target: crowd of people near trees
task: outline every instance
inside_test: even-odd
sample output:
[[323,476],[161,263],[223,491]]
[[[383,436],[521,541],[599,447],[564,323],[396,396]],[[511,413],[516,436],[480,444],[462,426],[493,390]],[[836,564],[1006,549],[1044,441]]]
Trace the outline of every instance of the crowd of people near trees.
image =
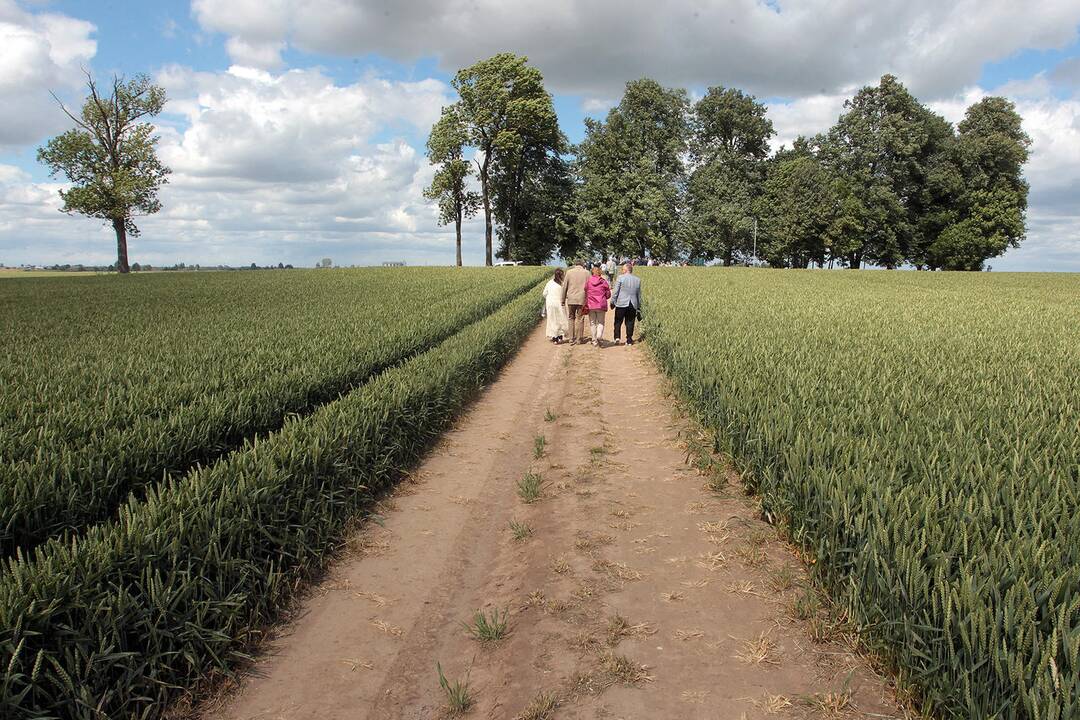
[[586,118],[583,142],[571,147],[562,131],[541,74],[522,57],[504,52],[459,71],[452,82],[459,99],[444,109],[428,140],[428,156],[438,169],[425,195],[439,204],[441,222],[456,224],[459,265],[462,222],[479,213],[484,217],[487,264],[491,263],[495,237],[498,257],[533,263],[585,254],[645,258],[661,264],[720,261],[728,265],[759,259],[776,267],[826,266],[974,270],[1024,240],[1028,187],[1022,173],[1031,142],[1011,101],[989,96],[973,104],[956,127],[916,99],[892,74],[856,92],[830,130],[773,150],[774,129],[762,102],[736,88],[711,87],[693,104],[686,89],[665,87],[649,78],[628,82],[622,99],[602,120]]

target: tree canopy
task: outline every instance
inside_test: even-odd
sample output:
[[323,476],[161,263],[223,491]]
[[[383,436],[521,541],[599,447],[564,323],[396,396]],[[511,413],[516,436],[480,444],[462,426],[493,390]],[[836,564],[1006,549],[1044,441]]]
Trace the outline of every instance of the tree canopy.
[[643,79],[628,83],[621,103],[611,110],[603,122],[587,118],[585,139],[577,149],[577,170],[579,175],[578,234],[582,241],[600,253],[640,257],[646,254],[665,259],[676,258],[678,236],[686,173],[684,161],[689,131],[687,115],[689,105],[686,90],[664,88],[653,80]]
[[[854,269],[867,262],[890,268],[906,263],[917,268],[973,270],[1023,240],[1028,187],[1021,174],[1030,142],[1012,103],[1002,98],[985,98],[971,107],[957,129],[920,103],[894,76],[885,75],[877,86],[862,87],[845,105],[845,111],[829,131],[809,142],[800,141],[794,154],[780,153],[771,160],[759,212],[769,264],[801,265],[804,259],[821,263],[836,260]],[[822,226],[823,245],[814,236]]]
[[707,260],[721,258],[725,265],[732,265],[738,258],[750,256],[755,225],[755,204],[761,191],[770,139],[774,134],[772,123],[766,116],[766,108],[754,98],[735,89],[712,87],[694,106],[691,118],[691,155],[695,166],[690,176],[686,196],[687,210],[683,236],[686,252],[691,258]]
[[452,112],[460,121],[467,144],[475,147],[475,157],[481,188],[480,194],[485,220],[485,262],[492,265],[494,209],[498,209],[505,221],[505,254],[512,257],[521,219],[525,212],[521,196],[528,174],[540,172],[547,158],[560,153],[565,143],[550,94],[546,91],[540,71],[528,65],[527,58],[509,53],[500,53],[459,71],[451,83],[459,96]]
[[127,80],[114,75],[110,95],[102,95],[92,77],[87,75],[89,95],[77,116],[61,106],[77,127],[52,139],[37,152],[38,160],[48,166],[52,174],[62,173],[73,185],[60,192],[63,212],[80,214],[105,220],[113,226],[117,240],[117,270],[122,273],[128,273],[127,233],[137,237],[139,230],[133,218],[156,213],[162,208],[157,194],[171,172],[157,157],[153,124],[141,120],[159,115],[166,101],[165,91],[141,74]]
[[1024,238],[1028,185],[1022,176],[1022,166],[1026,162],[1031,141],[1021,126],[1021,120],[1011,101],[998,97],[988,97],[971,106],[958,127],[959,132],[954,151],[955,174],[960,180],[951,188],[954,207],[952,221],[928,244],[927,261],[931,267],[962,270],[976,270],[981,268],[986,259],[1000,255],[1010,247],[1017,247]]
[[441,116],[433,127],[427,143],[427,153],[430,161],[438,167],[431,184],[424,190],[425,197],[438,202],[440,224],[454,223],[456,232],[456,266],[462,266],[462,222],[475,214],[480,208],[480,195],[468,189],[468,180],[473,176],[472,163],[463,158],[464,147],[468,140],[468,134],[457,106],[451,106],[443,109]]
[[760,219],[759,256],[772,266],[804,268],[811,262],[824,263],[829,252],[830,232],[834,230],[837,210],[835,199],[834,181],[819,159],[814,155],[805,139],[800,138],[793,149],[780,151],[769,165],[761,193],[756,203],[757,215]]
[[[585,118],[585,137],[577,147],[568,147],[540,73],[523,58],[505,52],[461,70],[452,82],[460,97],[433,127],[427,154],[439,168],[426,195],[440,203],[440,220],[459,225],[480,207],[484,208],[487,261],[491,262],[492,238],[497,228],[500,257],[540,263],[556,252],[565,258],[583,249],[595,255],[734,263],[760,259],[774,266],[806,268],[809,264],[975,270],[1024,239],[1028,186],[1021,175],[1030,144],[1012,102],[991,96],[971,106],[957,128],[921,103],[891,74],[856,92],[830,130],[771,152],[775,132],[764,103],[736,88],[712,87],[691,106],[687,91],[644,78],[627,83],[621,101],[601,119]],[[464,154],[471,147],[480,194],[467,189],[474,172]]]

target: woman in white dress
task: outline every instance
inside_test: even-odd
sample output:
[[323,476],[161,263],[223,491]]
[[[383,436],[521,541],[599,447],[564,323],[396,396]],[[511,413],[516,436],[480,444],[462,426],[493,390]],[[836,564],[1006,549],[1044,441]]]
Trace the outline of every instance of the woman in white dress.
[[544,286],[543,295],[545,302],[546,329],[545,334],[555,344],[561,343],[566,332],[568,324],[566,311],[562,303],[562,283],[564,272],[562,268],[555,270],[553,278]]

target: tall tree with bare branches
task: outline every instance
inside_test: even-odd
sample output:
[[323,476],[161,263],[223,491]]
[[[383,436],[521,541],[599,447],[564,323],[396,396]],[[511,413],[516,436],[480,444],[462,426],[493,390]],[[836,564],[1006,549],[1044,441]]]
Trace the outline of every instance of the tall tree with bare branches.
[[49,167],[52,175],[63,173],[73,186],[59,192],[63,203],[62,212],[103,219],[114,227],[117,243],[117,270],[121,273],[129,272],[127,236],[140,234],[133,218],[156,213],[162,208],[157,193],[172,171],[160,162],[156,153],[157,138],[153,134],[153,124],[141,120],[159,115],[166,101],[165,91],[141,74],[127,80],[120,76],[113,76],[111,94],[103,96],[91,75],[87,73],[88,96],[78,116],[59,103],[76,127],[54,138],[38,150],[37,159]]

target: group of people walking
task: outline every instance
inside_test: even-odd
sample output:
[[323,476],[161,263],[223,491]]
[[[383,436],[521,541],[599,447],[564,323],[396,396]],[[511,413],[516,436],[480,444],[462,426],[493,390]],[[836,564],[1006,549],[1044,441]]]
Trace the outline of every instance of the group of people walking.
[[[592,264],[591,272],[585,268],[585,261],[578,259],[566,270],[558,268],[543,290],[545,301],[546,335],[552,343],[589,344],[599,347],[602,342],[607,311],[614,310],[614,343],[621,344],[622,329],[625,325],[627,345],[632,345],[635,323],[640,316],[641,302],[641,281],[633,272],[633,263],[625,262],[618,277],[614,278],[617,267],[613,259],[603,265]],[[586,317],[590,332],[587,339],[585,332]]]

